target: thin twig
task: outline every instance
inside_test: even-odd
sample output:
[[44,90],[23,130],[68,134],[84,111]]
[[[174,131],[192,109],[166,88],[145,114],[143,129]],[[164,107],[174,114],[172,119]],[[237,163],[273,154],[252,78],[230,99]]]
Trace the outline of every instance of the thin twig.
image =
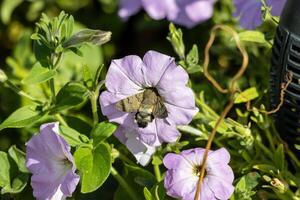
[[280,98],[280,102],[279,103],[276,107],[276,108],[270,111],[268,111],[260,109],[254,108],[251,106],[251,102],[249,100],[246,104],[246,107],[248,111],[257,111],[264,114],[268,115],[273,114],[279,111],[282,106],[284,102],[285,93],[288,87],[292,81],[293,75],[290,71],[286,76],[285,78],[286,82],[281,84]]
[[[208,154],[212,144],[212,142],[216,134],[218,126],[222,123],[230,111],[234,104],[234,100],[233,97],[235,92],[238,91],[235,87],[236,82],[244,73],[247,68],[249,61],[248,53],[247,52],[242,45],[240,41],[238,33],[233,29],[227,26],[223,25],[218,25],[213,28],[210,37],[205,49],[204,72],[205,77],[208,79],[217,90],[224,94],[229,93],[231,94],[231,98],[214,127],[211,134],[209,136],[201,166],[200,176],[198,182],[195,196],[195,200],[200,200],[201,188],[205,172],[207,157],[208,159]],[[230,88],[226,89],[219,85],[219,83],[212,77],[208,71],[209,61],[210,59],[209,52],[215,40],[216,34],[218,30],[223,30],[230,33],[233,37],[236,43],[237,47],[241,53],[243,60],[242,64],[239,70],[231,80]]]

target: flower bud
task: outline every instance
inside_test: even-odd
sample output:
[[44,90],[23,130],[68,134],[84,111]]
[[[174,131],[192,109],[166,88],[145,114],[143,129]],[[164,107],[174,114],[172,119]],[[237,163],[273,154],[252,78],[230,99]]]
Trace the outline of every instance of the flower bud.
[[287,189],[288,189],[286,184],[282,181],[277,178],[273,178],[271,182],[270,183],[271,185],[277,189],[279,189],[277,190],[281,193],[285,193]]
[[95,45],[101,45],[107,42],[111,39],[111,35],[112,33],[108,31],[96,30],[89,29],[85,29],[85,30],[80,31],[77,33],[76,33],[62,45],[65,49],[73,47],[75,47],[82,44],[83,43],[91,43]]
[[176,29],[176,27],[171,23],[169,27],[169,30],[170,32],[167,38],[171,43],[175,51],[180,58],[181,59],[183,60],[185,57],[185,48],[183,40],[183,35],[181,29]]
[[0,69],[0,82],[4,82],[8,79],[6,75],[3,70]]

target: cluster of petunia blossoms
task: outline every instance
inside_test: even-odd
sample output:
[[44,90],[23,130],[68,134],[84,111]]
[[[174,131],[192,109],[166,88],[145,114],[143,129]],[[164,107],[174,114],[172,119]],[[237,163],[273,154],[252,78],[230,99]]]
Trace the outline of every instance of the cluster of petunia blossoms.
[[[143,58],[133,55],[112,61],[107,73],[105,82],[106,90],[101,93],[99,100],[102,113],[106,116],[110,122],[117,123],[119,127],[114,135],[124,144],[135,157],[138,163],[143,166],[147,165],[158,147],[165,143],[172,143],[178,141],[181,135],[176,126],[189,124],[198,111],[192,89],[187,86],[189,78],[187,72],[180,66],[176,64],[175,59],[167,55],[154,51],[147,51]],[[32,174],[31,181],[34,196],[39,200],[60,200],[72,196],[80,179],[76,172],[76,168],[70,146],[59,133],[58,123],[49,123],[41,126],[40,132],[32,137],[26,144],[26,166]],[[170,21],[188,27],[192,27],[212,17],[215,0],[121,0],[119,14],[124,20],[135,14],[143,7],[153,19],[161,19],[166,18]],[[194,200],[202,161],[205,149],[196,148],[183,151],[179,154],[169,153],[164,157],[163,162],[167,170],[164,181],[164,185],[168,195],[175,198],[186,200]],[[200,196],[201,200],[229,199],[234,190],[233,184],[234,174],[229,165],[230,157],[229,153],[225,148],[209,152],[205,168],[205,173]],[[261,13],[263,5],[260,0],[233,0],[236,7],[235,16],[239,16],[241,26],[248,29],[253,29],[262,23]],[[271,14],[279,16],[285,0],[265,0],[266,5],[270,7]],[[160,111],[153,106],[153,101],[160,106]]]
[[211,18],[213,14],[213,10],[214,4],[216,0],[120,0],[119,16],[125,20],[131,16],[139,12],[143,8],[152,19],[159,20],[166,18],[170,21],[176,24],[184,26],[188,28],[191,28]]

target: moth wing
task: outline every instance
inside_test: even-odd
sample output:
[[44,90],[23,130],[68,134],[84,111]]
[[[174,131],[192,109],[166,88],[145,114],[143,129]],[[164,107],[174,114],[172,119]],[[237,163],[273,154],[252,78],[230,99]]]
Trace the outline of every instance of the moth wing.
[[143,93],[139,93],[135,95],[134,95],[119,101],[116,104],[116,109],[120,111],[131,113],[132,112],[137,112],[141,105],[141,103],[143,99]]
[[168,117],[168,114],[167,109],[164,104],[162,100],[159,97],[155,106],[154,105],[153,114],[154,118],[164,118]]

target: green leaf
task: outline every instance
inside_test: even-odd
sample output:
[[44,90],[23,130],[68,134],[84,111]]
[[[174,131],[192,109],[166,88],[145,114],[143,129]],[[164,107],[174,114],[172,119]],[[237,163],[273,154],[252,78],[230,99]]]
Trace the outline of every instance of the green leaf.
[[148,187],[144,187],[143,193],[144,193],[145,200],[155,200],[154,196],[153,198],[151,192],[146,188]]
[[92,192],[98,189],[105,181],[109,177],[112,162],[111,157],[111,150],[107,145],[103,144],[99,144],[96,149],[93,149],[89,146],[82,146],[77,149],[74,155],[75,161],[77,168],[80,172],[81,178],[81,193],[87,193]]
[[94,146],[102,142],[113,134],[117,128],[118,127],[114,124],[107,122],[102,122],[98,124],[97,124],[95,128],[92,131],[91,136],[93,139]]
[[33,51],[36,58],[42,67],[47,68],[51,67],[50,66],[49,59],[50,59],[49,57],[51,54],[51,49],[44,44],[37,40],[35,40],[33,44]]
[[8,151],[9,156],[14,160],[18,167],[19,171],[26,173],[28,173],[28,171],[25,164],[26,159],[25,157],[25,153],[19,149],[14,145],[10,147]]
[[134,182],[138,185],[143,187],[147,187],[151,188],[156,182],[156,178],[153,175],[153,174],[146,170],[137,166],[126,165],[126,168],[129,172],[132,177]]
[[164,187],[164,181],[162,181],[154,185],[151,189],[152,196],[154,196],[154,199],[157,200],[164,200],[166,196],[166,191]]
[[21,0],[5,0],[3,1],[2,1],[0,13],[1,19],[4,24],[8,24],[6,23],[10,22],[11,16],[15,8],[20,5],[23,1]]
[[241,178],[240,179],[236,185],[235,187],[234,198],[234,199],[238,200],[241,199],[245,200],[249,200],[253,199],[250,197],[252,196],[257,192],[253,191],[254,189],[259,183],[261,176],[256,172],[251,172]]
[[271,165],[265,164],[257,164],[259,165],[254,165],[253,168],[256,169],[265,173],[272,174],[276,173],[278,169],[275,167]]
[[24,79],[22,81],[23,84],[37,84],[45,82],[52,78],[56,75],[56,71],[54,70],[49,70],[48,68],[42,67],[40,63],[38,61],[33,67],[30,72],[28,76]]
[[257,172],[253,172],[249,173],[241,178],[238,182],[236,186],[236,190],[237,189],[241,191],[245,191],[254,189],[259,183],[259,181],[261,177]]
[[198,64],[199,60],[198,49],[197,45],[194,44],[192,48],[188,54],[187,53],[186,61],[188,65],[188,67],[192,67]]
[[276,150],[275,152],[274,159],[275,166],[281,171],[283,171],[285,167],[285,158],[283,144],[280,144]]
[[0,151],[0,167],[1,165],[0,170],[0,187],[4,187],[8,185],[10,185],[10,165],[7,154],[4,152]]
[[62,137],[72,146],[74,147],[79,145],[83,143],[87,143],[89,142],[89,138],[86,136],[69,127],[68,127],[61,125],[59,127],[59,132]]
[[24,173],[20,173],[14,178],[11,184],[11,185],[12,186],[8,185],[1,190],[1,194],[7,194],[5,193],[15,194],[20,193],[26,186],[28,181],[29,175]]
[[234,103],[236,104],[249,102],[250,101],[258,97],[259,95],[256,88],[254,87],[250,87],[252,88],[247,89],[244,91],[238,94],[236,98],[235,99]]
[[45,113],[40,110],[40,107],[36,106],[25,106],[20,108],[11,114],[5,121],[0,124],[0,131],[6,128],[20,128],[29,126],[39,120]]
[[53,107],[53,111],[60,111],[65,109],[69,109],[78,105],[84,102],[87,98],[88,91],[86,87],[79,83],[72,82],[68,82],[58,93],[56,99],[56,104],[54,108]]
[[83,68],[83,80],[85,84],[86,87],[90,89],[93,89],[94,83],[93,83],[94,81],[90,70],[88,66],[86,65],[84,65]]
[[241,41],[250,42],[260,43],[263,44],[267,44],[267,40],[266,42],[265,37],[263,33],[259,31],[245,31],[240,33],[239,32],[239,37]]

